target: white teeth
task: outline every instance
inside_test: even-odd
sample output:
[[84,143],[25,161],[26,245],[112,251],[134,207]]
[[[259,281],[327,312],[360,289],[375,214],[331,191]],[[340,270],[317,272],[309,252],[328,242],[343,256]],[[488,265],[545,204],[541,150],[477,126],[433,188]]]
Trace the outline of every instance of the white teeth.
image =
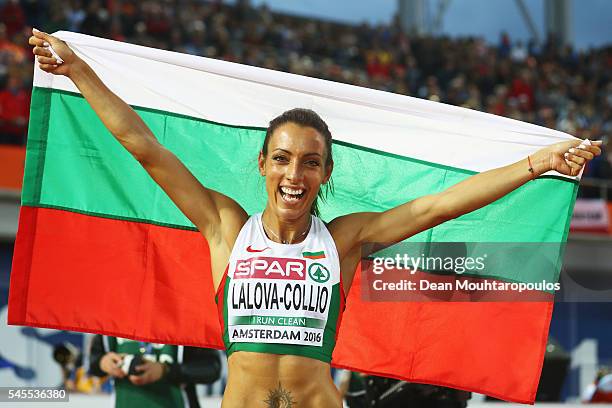
[[299,189],[295,190],[290,188],[285,187],[281,187],[281,191],[286,194],[297,195],[299,195],[303,193],[304,191],[303,189]]
[[281,186],[280,189],[281,195],[284,201],[293,203],[298,201],[303,197],[304,189],[292,189],[287,187]]

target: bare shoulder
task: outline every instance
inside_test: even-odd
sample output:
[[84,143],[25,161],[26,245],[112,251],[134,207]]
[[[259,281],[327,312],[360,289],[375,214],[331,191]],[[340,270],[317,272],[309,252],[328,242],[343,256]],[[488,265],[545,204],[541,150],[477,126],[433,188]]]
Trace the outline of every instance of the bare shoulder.
[[374,212],[359,212],[337,217],[328,224],[328,228],[337,248],[345,293],[347,295],[352,283],[356,269],[361,257],[361,246],[363,239],[363,228],[378,214]]
[[211,245],[219,245],[227,247],[231,250],[232,249],[240,231],[248,219],[248,215],[244,209],[233,199],[223,194],[213,190],[209,190],[213,196],[213,200],[217,209],[219,219],[213,224],[213,228],[206,234]]
[[353,249],[361,243],[362,232],[365,225],[375,217],[377,213],[373,212],[358,212],[340,216],[328,223],[327,227],[336,245],[340,259],[341,259]]
[[218,208],[218,222],[214,223],[214,227],[207,228],[206,234],[202,229],[201,231],[208,243],[210,252],[213,284],[216,291],[223,277],[225,269],[228,264],[231,253],[240,232],[248,219],[248,215],[238,203],[230,198],[220,193],[211,190],[211,195],[213,195],[213,200]]

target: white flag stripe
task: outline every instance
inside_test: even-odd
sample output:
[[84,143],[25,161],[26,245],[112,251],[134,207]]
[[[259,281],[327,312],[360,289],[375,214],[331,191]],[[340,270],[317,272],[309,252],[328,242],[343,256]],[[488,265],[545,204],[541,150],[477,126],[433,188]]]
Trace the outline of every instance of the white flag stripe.
[[[65,40],[98,74],[109,87],[129,104],[199,118],[224,124],[265,128],[270,120],[287,109],[298,107],[311,108],[318,112],[329,125],[334,139],[359,146],[448,166],[480,172],[520,160],[544,146],[573,137],[567,134],[554,130],[473,110],[365,88],[201,57],[160,50],[68,32],[60,32],[56,35]],[[45,73],[36,67],[34,81],[35,86],[78,92],[73,83],[67,78]]]

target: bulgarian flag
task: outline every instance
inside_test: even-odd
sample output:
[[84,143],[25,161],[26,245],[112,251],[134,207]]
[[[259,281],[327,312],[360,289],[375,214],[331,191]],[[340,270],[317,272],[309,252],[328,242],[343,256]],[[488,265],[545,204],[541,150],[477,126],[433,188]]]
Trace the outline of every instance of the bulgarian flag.
[[[425,100],[254,67],[143,47],[61,31],[58,35],[97,72],[105,83],[136,110],[164,146],[173,151],[204,185],[236,200],[250,214],[263,210],[266,200],[265,185],[257,170],[257,159],[269,120],[294,106],[314,109],[328,123],[334,137],[334,193],[320,209],[324,220],[359,211],[382,211],[427,194],[439,192],[471,175],[523,159],[543,146],[571,138],[567,134],[505,118]],[[44,73],[36,66],[21,211],[10,285],[9,324],[92,332],[152,342],[223,348],[211,279],[209,249],[204,238],[150,178],[136,160],[115,141],[69,79]],[[349,294],[332,363],[338,367],[411,381],[455,387],[522,403],[534,403],[553,305],[549,302],[367,302],[361,296],[361,275],[358,271]],[[410,238],[416,242],[565,242],[577,188],[576,180],[554,175],[540,177],[490,205]],[[325,254],[307,253],[313,260]]]

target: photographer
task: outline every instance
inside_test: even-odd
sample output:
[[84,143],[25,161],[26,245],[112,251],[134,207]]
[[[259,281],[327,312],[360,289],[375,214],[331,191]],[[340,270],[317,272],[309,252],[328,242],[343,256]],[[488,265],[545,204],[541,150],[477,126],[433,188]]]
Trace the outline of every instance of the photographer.
[[214,382],[220,377],[221,365],[220,356],[216,350],[141,342],[126,339],[96,335],[92,340],[90,356],[89,372],[96,376],[110,375],[114,379],[115,393],[115,404],[116,408],[129,407],[200,407],[194,387],[196,383],[206,384]]
[[414,383],[376,376],[364,376],[365,390],[365,406],[379,408],[393,408],[408,407],[431,408],[463,408],[467,407],[467,401],[472,397],[470,392],[434,385]]

